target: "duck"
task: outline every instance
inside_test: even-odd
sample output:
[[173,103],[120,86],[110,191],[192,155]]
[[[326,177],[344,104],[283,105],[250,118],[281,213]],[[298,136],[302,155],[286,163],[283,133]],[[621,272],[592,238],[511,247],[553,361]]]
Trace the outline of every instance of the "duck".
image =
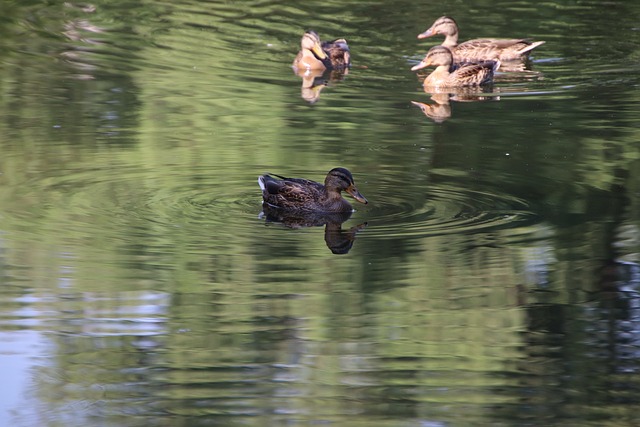
[[444,46],[439,45],[430,49],[423,60],[418,64],[410,69],[415,71],[435,64],[436,68],[431,74],[425,78],[423,85],[425,89],[454,88],[473,86],[479,86],[493,83],[493,75],[500,65],[500,61],[488,61],[470,64],[461,64],[457,66],[453,66],[453,56],[451,50]]
[[322,47],[319,35],[314,30],[307,30],[303,35],[301,41],[301,48],[294,60],[292,66],[297,72],[304,71],[324,71],[330,63],[329,58]]
[[352,212],[353,208],[349,202],[342,197],[341,192],[345,191],[357,201],[364,204],[368,203],[367,199],[360,193],[355,184],[351,172],[343,167],[337,167],[329,171],[325,178],[324,185],[311,180],[300,178],[288,178],[274,174],[275,178],[267,174],[258,177],[258,183],[262,191],[263,203],[269,206],[294,211],[335,213]]
[[537,41],[533,42],[528,39],[500,39],[494,38],[474,39],[458,44],[458,27],[456,22],[453,18],[446,16],[442,16],[435,21],[430,28],[418,35],[418,39],[426,38],[437,35],[444,35],[445,39],[442,45],[451,49],[455,63],[471,63],[480,61],[499,60],[503,62],[512,61],[526,61],[531,51],[535,48],[545,43],[545,41]]
[[298,53],[292,65],[294,69],[298,73],[308,71],[345,70],[351,66],[350,51],[347,41],[343,38],[336,39],[332,41],[321,42],[319,35],[314,30],[307,30],[303,35],[301,42],[301,49]]
[[322,42],[321,46],[327,55],[332,69],[337,70],[345,70],[351,66],[350,51],[347,41],[343,38],[339,38],[329,42]]

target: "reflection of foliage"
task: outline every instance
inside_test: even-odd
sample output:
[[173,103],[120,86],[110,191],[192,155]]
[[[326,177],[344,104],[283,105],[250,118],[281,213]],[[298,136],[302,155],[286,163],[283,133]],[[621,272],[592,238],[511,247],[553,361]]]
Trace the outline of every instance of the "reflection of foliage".
[[[18,283],[16,294],[29,288],[66,296],[44,306],[42,311],[71,313],[70,325],[85,325],[97,313],[117,313],[131,288],[160,290],[172,296],[164,312],[151,315],[168,319],[163,338],[145,341],[157,354],[131,339],[137,332],[124,327],[122,337],[86,337],[82,328],[68,330],[71,338],[58,344],[71,350],[59,358],[73,383],[128,383],[117,369],[156,362],[170,372],[166,377],[146,379],[144,385],[166,393],[162,406],[195,390],[187,384],[203,375],[202,367],[229,364],[231,380],[255,381],[247,367],[259,363],[291,364],[312,372],[318,382],[306,386],[319,395],[327,383],[343,396],[354,392],[341,384],[345,364],[374,364],[367,379],[376,386],[358,390],[364,403],[392,391],[399,408],[421,408],[417,389],[443,385],[423,372],[461,372],[456,385],[472,382],[484,391],[482,405],[491,400],[491,384],[503,390],[519,385],[491,374],[526,356],[520,334],[536,316],[519,308],[547,297],[547,304],[572,305],[587,298],[602,281],[596,275],[614,257],[637,261],[640,176],[636,107],[640,98],[633,86],[580,72],[583,64],[535,65],[548,79],[530,84],[538,91],[557,90],[559,94],[504,98],[496,103],[457,103],[451,119],[437,126],[408,105],[420,86],[408,70],[405,54],[425,50],[413,39],[441,8],[414,2],[346,5],[330,1],[313,16],[310,3],[286,12],[312,21],[297,24],[268,8],[213,2],[191,3],[187,11],[155,2],[141,3],[102,1],[92,10],[35,2],[2,2],[0,33],[0,204],[2,265],[19,266],[1,279]],[[429,184],[438,180],[477,190],[505,193],[528,201],[546,225],[433,237],[377,236],[375,217],[347,257],[334,257],[327,250],[321,230],[268,230],[256,218],[260,206],[256,175],[270,172],[317,177],[336,165],[349,166],[362,180],[373,209],[384,210],[383,200],[420,207],[429,196]],[[288,69],[303,27],[318,26],[329,37],[346,36],[353,48],[355,68],[312,107],[300,99],[300,80]],[[568,23],[553,20],[541,58],[549,52],[569,58],[585,55],[585,49],[553,41],[565,40]],[[606,41],[592,40],[591,55],[610,51],[611,27],[591,25]],[[571,353],[586,326],[573,324],[563,345]],[[624,58],[639,54],[629,39],[615,45]],[[549,287],[545,297],[524,292],[520,284]],[[556,83],[578,79],[585,84],[579,89],[556,89]],[[525,36],[540,30],[535,21],[522,22]],[[107,301],[81,297],[90,292],[115,296]],[[491,35],[512,30],[500,18]],[[501,13],[488,2],[477,2],[494,17]],[[487,27],[470,24],[464,30],[475,36]],[[103,369],[95,378],[88,374],[98,359]],[[493,402],[508,403],[513,397],[500,395]],[[592,21],[599,13],[572,17]],[[205,378],[213,383],[219,370]],[[288,360],[300,356],[301,366]]]
[[[638,151],[628,125],[636,118],[628,113],[634,92],[602,91],[595,105],[590,90],[552,98],[507,99],[487,105],[460,104],[460,118],[432,128],[415,116],[407,121],[408,97],[402,92],[417,85],[408,76],[404,87],[397,81],[396,59],[400,36],[368,33],[357,5],[347,18],[354,27],[354,61],[380,67],[382,74],[355,68],[335,90],[312,107],[299,103],[299,83],[288,68],[299,39],[300,28],[273,24],[278,17],[255,8],[215,9],[173,15],[174,7],[143,4],[121,16],[120,2],[97,2],[94,9],[64,5],[40,8],[33,4],[4,3],[5,50],[2,85],[3,151],[15,153],[10,163],[4,156],[4,179],[16,183],[29,183],[33,170],[55,182],[65,169],[94,174],[97,181],[111,182],[113,175],[139,169],[149,174],[143,183],[117,182],[110,188],[124,200],[166,190],[162,175],[171,164],[176,188],[188,187],[198,179],[213,183],[246,180],[278,164],[278,172],[323,171],[342,163],[370,177],[374,199],[383,199],[390,188],[378,189],[375,180],[402,184],[421,204],[428,181],[464,175],[462,185],[499,189],[530,201],[554,222],[563,223],[562,214],[594,213],[589,201],[617,187],[631,189],[638,180]],[[39,189],[15,199],[32,207],[40,215],[69,216],[64,193]],[[320,13],[315,22],[332,38],[345,29]],[[77,205],[99,205],[106,192],[83,192]],[[404,254],[401,238],[396,244],[378,248],[381,258]],[[374,23],[394,16],[396,9],[382,4],[375,7]],[[407,9],[416,12],[414,27],[422,29],[433,11],[419,13],[415,4]],[[94,80],[77,81],[79,63],[92,65],[81,73]],[[340,10],[344,5],[330,2],[324,13]],[[630,212],[638,212],[637,198],[629,197]],[[29,27],[39,28],[34,37],[22,37]],[[67,62],[65,51],[79,55],[78,61]],[[252,165],[239,174],[230,165]],[[602,118],[602,105],[606,105],[613,115]],[[246,23],[255,18],[265,19],[252,27]],[[250,237],[241,244],[249,247],[256,242]],[[256,64],[247,63],[247,50]],[[522,30],[534,30],[533,22]],[[189,176],[190,169],[202,172]]]
[[[104,191],[86,191],[72,201],[79,206],[104,204],[103,198],[112,190],[122,200],[139,200],[166,189],[165,172],[173,173],[171,188],[185,188],[195,184],[246,180],[247,193],[255,175],[278,165],[277,173],[320,171],[342,164],[370,177],[374,200],[383,198],[398,181],[421,204],[430,180],[451,179],[449,172],[461,177],[461,185],[503,190],[529,201],[553,222],[563,223],[563,215],[597,213],[606,217],[606,210],[595,212],[589,201],[606,193],[614,186],[631,189],[638,180],[636,138],[629,134],[626,92],[601,92],[598,104],[590,102],[592,91],[574,92],[575,98],[505,99],[490,106],[459,104],[459,110],[483,119],[459,119],[431,128],[417,117],[406,121],[408,98],[396,92],[393,63],[400,42],[397,35],[381,36],[390,45],[376,46],[377,34],[366,33],[365,23],[351,16],[354,32],[363,31],[359,43],[354,43],[354,61],[381,67],[383,75],[356,69],[316,108],[299,103],[299,83],[288,67],[298,44],[300,28],[267,25],[276,17],[256,9],[212,10],[207,13],[172,14],[173,8],[142,5],[122,16],[119,2],[104,2],[89,10],[74,5],[49,6],[44,10],[33,5],[6,4],[6,42],[12,58],[3,69],[3,134],[11,137],[2,141],[4,151],[16,154],[3,165],[4,179],[23,184],[33,178],[24,173],[33,169],[56,184],[64,170],[78,170],[81,181],[93,173],[95,181],[111,182],[114,175],[143,170],[148,175],[142,183],[116,180]],[[68,187],[55,184],[56,192],[42,189],[19,195],[7,193],[7,210],[18,200],[41,218],[54,217],[63,224],[71,218],[64,192]],[[402,237],[376,249],[380,259],[402,257],[407,253]],[[69,65],[63,52],[74,52],[93,68],[81,70],[94,80],[76,81],[78,60]],[[144,233],[179,239],[166,245],[189,246],[188,239],[157,228]],[[381,4],[373,21],[387,19],[396,12]],[[333,36],[344,35],[340,26],[329,23],[322,31]],[[603,118],[600,105],[609,105],[614,117]],[[257,26],[243,28],[245,20],[264,18]],[[29,26],[39,29],[35,37],[21,37]],[[630,212],[639,212],[637,198],[629,198]],[[110,241],[107,226],[95,242]],[[259,66],[245,63],[248,48]],[[416,29],[431,20],[416,16]],[[252,165],[239,174],[231,165]],[[249,248],[256,242],[249,237],[239,246]],[[376,188],[376,181],[388,183],[389,188]],[[150,226],[133,220],[131,228]],[[350,105],[340,95],[358,100]],[[17,55],[19,51],[46,55]],[[328,24],[320,14],[315,22]],[[327,11],[342,7],[329,3]],[[408,88],[417,86],[408,76]],[[421,141],[421,153],[412,141]],[[73,41],[65,32],[74,29]],[[358,52],[372,54],[358,59]],[[237,71],[247,65],[243,75]]]

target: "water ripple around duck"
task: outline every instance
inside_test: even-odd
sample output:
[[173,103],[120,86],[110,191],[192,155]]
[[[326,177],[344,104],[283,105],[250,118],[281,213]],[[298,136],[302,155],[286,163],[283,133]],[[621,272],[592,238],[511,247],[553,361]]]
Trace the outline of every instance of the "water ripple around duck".
[[394,197],[388,197],[377,201],[376,206],[369,209],[369,214],[373,216],[367,234],[371,235],[391,237],[406,236],[426,236],[461,233],[470,233],[500,228],[516,227],[536,221],[536,215],[530,209],[526,201],[513,196],[444,186],[438,186],[430,189],[423,201],[399,201]]

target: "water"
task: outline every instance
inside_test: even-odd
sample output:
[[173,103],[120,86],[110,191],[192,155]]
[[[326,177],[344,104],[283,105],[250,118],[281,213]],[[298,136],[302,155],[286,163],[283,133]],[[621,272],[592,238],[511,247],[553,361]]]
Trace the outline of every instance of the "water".
[[[638,424],[640,309],[639,225],[640,153],[638,146],[640,7],[631,2],[475,2],[445,4],[410,2],[180,2],[133,5],[128,2],[7,2],[0,27],[0,369],[0,426],[285,425],[395,426],[540,425],[610,426]],[[485,36],[527,36],[547,42],[534,52],[529,73],[500,73],[494,86],[480,94],[461,93],[453,100],[425,93],[412,67],[437,40],[415,38],[444,12],[458,19],[462,39]],[[348,167],[369,203],[329,227],[262,215],[257,176],[266,172],[320,180],[334,166]],[[315,28],[325,40],[345,36],[351,47],[354,66],[347,75],[306,82],[289,68],[305,28]]]

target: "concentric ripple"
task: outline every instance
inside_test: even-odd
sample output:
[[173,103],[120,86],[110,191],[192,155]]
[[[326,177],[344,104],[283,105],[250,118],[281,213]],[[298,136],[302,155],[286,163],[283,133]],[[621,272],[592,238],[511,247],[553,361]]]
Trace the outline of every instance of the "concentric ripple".
[[[233,234],[249,235],[254,232],[261,206],[260,194],[253,173],[236,170],[241,166],[233,166],[225,174],[225,180],[205,169],[167,168],[162,175],[149,173],[143,169],[121,169],[116,173],[95,170],[74,172],[29,183],[29,188],[37,193],[22,192],[23,200],[38,199],[56,219],[52,223],[59,228],[87,236],[109,232],[111,238],[126,240],[131,233],[125,230],[150,230],[159,234],[179,228],[185,233]],[[368,222],[367,236],[402,237],[466,233],[504,228],[514,228],[533,223],[538,219],[526,201],[510,195],[440,184],[430,185],[427,192],[420,194],[409,191],[397,193],[367,194],[370,203],[365,206],[354,204],[357,210],[351,219],[361,222]],[[11,213],[15,221],[38,221],[33,216],[39,214],[27,202],[14,205],[25,207],[25,211],[13,209]]]
[[376,218],[371,218],[368,234],[393,237],[404,236],[423,236],[474,232],[492,229],[516,227],[537,221],[537,216],[530,209],[526,201],[509,195],[471,190],[450,186],[431,187],[422,201],[400,201],[390,197],[379,201],[368,213]]
[[90,169],[68,170],[64,173],[50,173],[16,186],[10,204],[5,204],[4,221],[15,223],[17,227],[37,237],[40,224],[55,233],[62,231],[68,236],[92,238],[102,234],[119,241],[133,239],[141,233],[165,234],[169,230],[178,228],[187,233],[206,228],[209,234],[222,227],[226,230],[243,228],[239,224],[255,218],[260,210],[259,189],[254,178],[230,172],[224,180],[205,169],[189,169],[167,166],[161,175],[144,168]]

